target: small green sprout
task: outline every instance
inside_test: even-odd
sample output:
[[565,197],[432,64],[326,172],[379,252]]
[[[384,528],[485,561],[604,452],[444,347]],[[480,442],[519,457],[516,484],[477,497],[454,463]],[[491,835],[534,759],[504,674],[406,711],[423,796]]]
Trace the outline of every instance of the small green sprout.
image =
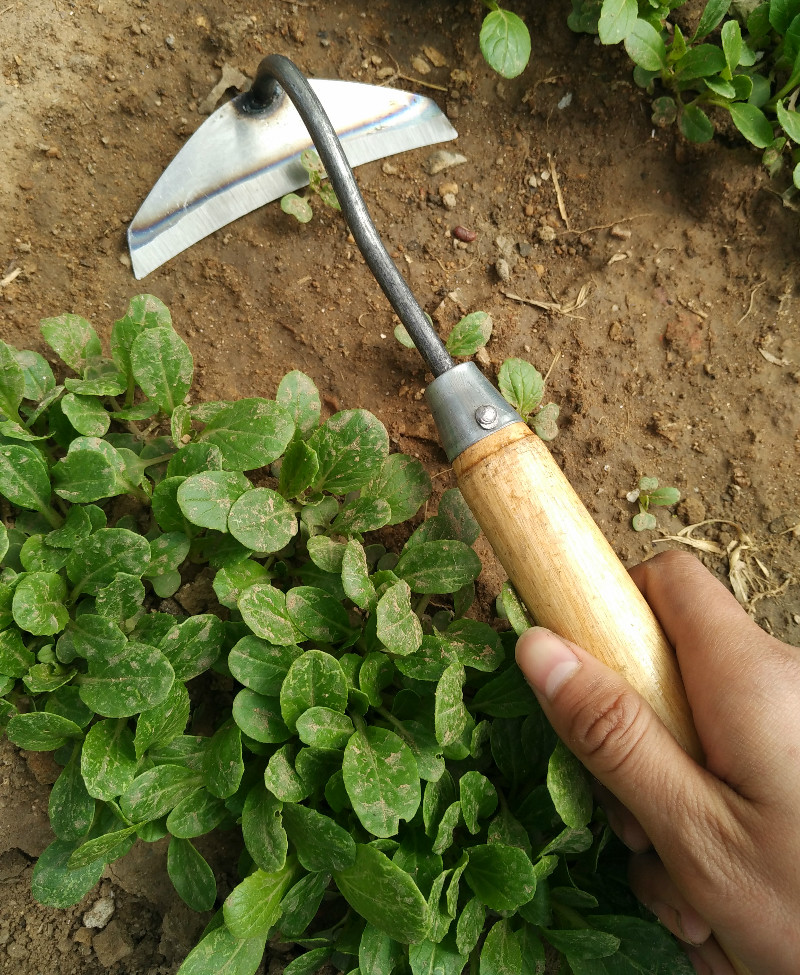
[[650,505],[669,506],[676,504],[681,498],[679,490],[673,487],[659,487],[659,482],[657,478],[644,476],[639,481],[638,487],[627,494],[627,500],[632,503],[638,503],[639,513],[632,518],[632,526],[636,532],[653,529],[657,526],[656,517],[649,511]]
[[554,440],[558,433],[557,421],[560,411],[558,405],[551,402],[541,406],[544,393],[545,381],[541,374],[529,363],[519,358],[511,358],[504,361],[499,371],[498,382],[500,392],[543,441]]
[[[309,176],[309,191],[311,196],[315,195],[321,199],[323,203],[340,212],[341,207],[332,186],[327,182],[323,182],[327,175],[323,165],[316,151],[309,149],[302,151],[299,161]],[[286,213],[293,216],[301,223],[307,223],[313,218],[313,210],[308,196],[303,197],[295,193],[288,193],[281,198],[281,209]]]
[[[486,312],[476,311],[465,316],[456,324],[445,342],[446,349],[452,356],[472,356],[481,348],[485,347],[491,336],[493,323],[490,315]],[[394,329],[394,334],[399,343],[408,348],[415,348],[414,343],[404,325],[400,324]],[[432,324],[430,317],[426,315],[428,321]]]

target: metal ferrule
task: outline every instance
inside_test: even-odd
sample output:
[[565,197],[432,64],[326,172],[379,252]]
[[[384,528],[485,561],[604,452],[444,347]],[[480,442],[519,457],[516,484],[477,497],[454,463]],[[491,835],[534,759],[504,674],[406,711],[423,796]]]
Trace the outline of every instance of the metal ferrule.
[[424,394],[432,413],[444,448],[451,462],[467,448],[500,429],[516,422],[522,422],[522,418],[472,362],[457,365],[440,375],[428,387]]

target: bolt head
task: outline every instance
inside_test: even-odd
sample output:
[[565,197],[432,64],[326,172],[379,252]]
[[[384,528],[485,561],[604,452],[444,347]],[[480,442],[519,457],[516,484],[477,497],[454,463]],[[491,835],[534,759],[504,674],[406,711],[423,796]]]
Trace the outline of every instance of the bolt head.
[[484,405],[477,408],[474,415],[476,421],[481,428],[488,430],[493,428],[497,425],[499,417],[497,408],[492,405]]

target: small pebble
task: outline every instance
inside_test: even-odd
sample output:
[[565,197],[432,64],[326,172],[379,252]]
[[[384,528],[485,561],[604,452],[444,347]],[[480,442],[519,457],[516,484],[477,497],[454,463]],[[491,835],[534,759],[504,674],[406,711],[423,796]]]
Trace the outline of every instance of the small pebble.
[[457,205],[457,201],[456,196],[452,193],[447,193],[442,196],[442,202],[445,207],[450,210],[455,209]]
[[437,150],[430,155],[425,163],[425,169],[429,175],[434,175],[444,170],[467,162],[467,158],[463,155],[446,150]]
[[501,281],[505,283],[509,282],[511,278],[511,272],[509,264],[504,258],[499,258],[495,264],[495,269]]

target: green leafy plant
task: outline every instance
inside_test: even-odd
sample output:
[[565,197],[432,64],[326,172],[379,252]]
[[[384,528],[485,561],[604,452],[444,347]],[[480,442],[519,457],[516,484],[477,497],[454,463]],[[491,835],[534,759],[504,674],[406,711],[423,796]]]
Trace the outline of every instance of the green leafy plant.
[[[42,355],[0,343],[0,489],[5,505],[0,537],[0,721],[20,748],[52,752],[62,770],[50,794],[49,815],[56,838],[37,860],[32,891],[41,903],[62,908],[78,901],[134,843],[168,839],[166,870],[179,896],[196,911],[216,911],[181,967],[181,975],[253,975],[270,938],[281,938],[301,952],[285,968],[286,975],[309,975],[325,963],[362,975],[544,971],[547,944],[573,972],[663,972],[690,975],[692,969],[672,938],[637,905],[624,883],[625,857],[591,798],[591,786],[581,766],[554,735],[513,661],[515,634],[468,616],[481,564],[471,546],[479,530],[457,489],[443,492],[436,514],[412,528],[399,552],[388,552],[374,532],[412,518],[429,495],[430,479],[418,460],[390,452],[387,431],[370,412],[353,408],[321,420],[320,395],[309,377],[295,370],[280,380],[275,398],[192,404],[192,357],[161,301],[143,294],[111,328],[109,359],[90,323],[75,314],[44,320],[41,333],[62,362],[57,376]],[[241,835],[240,883],[223,892],[195,840],[218,829]],[[211,584],[207,605],[184,610],[186,590]],[[503,614],[521,630],[525,615],[506,589]]]
[[[474,355],[479,349],[485,347],[491,337],[493,324],[491,317],[487,312],[477,311],[462,317],[454,327],[445,341],[445,345],[449,353],[454,356],[465,357]],[[395,327],[394,332],[396,339],[407,348],[416,348],[404,325],[400,323]]]
[[523,20],[516,14],[500,7],[496,0],[483,0],[484,6],[490,10],[482,22],[479,38],[480,49],[486,61],[497,73],[506,78],[514,78],[523,72],[530,58],[531,50],[531,40],[529,31]]
[[511,358],[504,361],[498,373],[498,385],[503,396],[532,428],[542,440],[549,441],[554,439],[558,433],[557,421],[560,411],[558,405],[552,402],[542,405],[545,383],[544,378],[530,363],[518,358]]
[[[558,433],[557,420],[560,412],[557,404],[551,402],[543,406],[541,402],[544,394],[544,379],[534,366],[522,359],[512,358],[504,361],[498,373],[498,385],[503,396],[544,441],[554,440]],[[454,356],[472,356],[489,342],[492,330],[492,319],[487,313],[479,311],[466,315],[456,324],[445,342],[446,349]],[[409,348],[415,348],[414,343],[403,325],[399,324],[393,332],[400,343]]]
[[671,506],[677,503],[681,499],[680,491],[673,487],[659,487],[658,478],[645,476],[639,479],[637,488],[628,493],[627,498],[629,502],[638,504],[639,512],[632,518],[632,527],[637,531],[649,530],[657,527],[656,517],[649,510],[651,506]]
[[326,205],[340,212],[341,208],[332,185],[328,182],[323,182],[326,178],[326,171],[316,151],[312,149],[305,149],[300,155],[299,160],[309,179],[308,187],[309,195],[301,196],[292,192],[284,195],[280,201],[281,209],[286,213],[294,217],[301,223],[307,223],[313,218],[313,210],[311,205],[310,198],[316,196]]
[[623,43],[635,65],[634,80],[654,95],[653,122],[660,126],[677,123],[683,135],[692,142],[701,143],[711,140],[716,128],[710,110],[726,111],[737,130],[754,146],[764,151],[762,160],[772,175],[779,172],[788,157],[794,189],[800,188],[800,114],[795,109],[800,86],[800,4],[795,0],[771,0],[741,3],[730,0],[708,0],[693,35],[687,37],[668,15],[683,3],[672,0],[573,0],[573,11],[567,21],[573,30],[598,33],[602,44]]

